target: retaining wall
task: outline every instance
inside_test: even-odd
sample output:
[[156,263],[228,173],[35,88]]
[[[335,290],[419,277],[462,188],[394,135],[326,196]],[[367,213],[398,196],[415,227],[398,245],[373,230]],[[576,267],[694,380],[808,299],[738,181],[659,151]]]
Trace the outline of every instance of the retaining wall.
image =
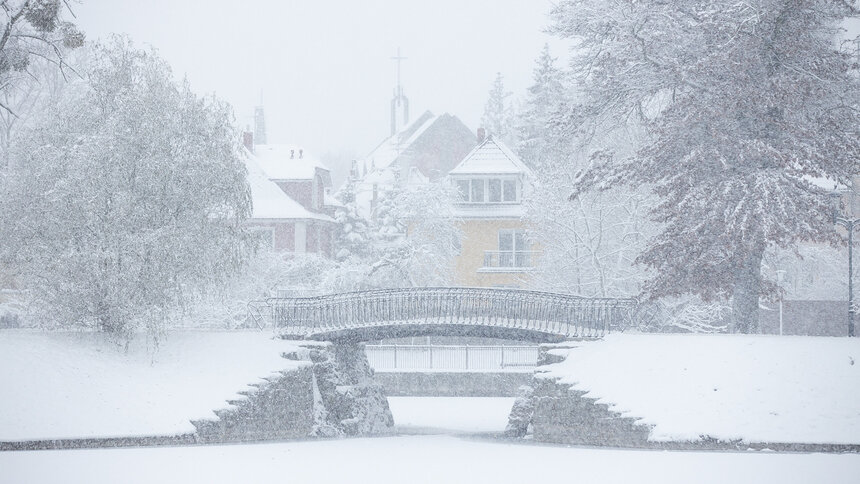
[[532,378],[532,372],[376,372],[374,378],[383,388],[384,393],[389,396],[421,396],[444,397],[512,397],[517,396],[518,388],[523,385],[529,384]]

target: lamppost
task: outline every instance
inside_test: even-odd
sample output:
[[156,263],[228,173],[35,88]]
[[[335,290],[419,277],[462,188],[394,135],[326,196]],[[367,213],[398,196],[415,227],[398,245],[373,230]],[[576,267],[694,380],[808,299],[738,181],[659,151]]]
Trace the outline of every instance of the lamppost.
[[851,337],[855,336],[854,312],[853,287],[853,235],[855,228],[860,228],[860,218],[840,216],[838,203],[834,209],[833,219],[835,224],[840,225],[846,228],[848,236],[848,300],[849,304],[848,321],[848,336]]

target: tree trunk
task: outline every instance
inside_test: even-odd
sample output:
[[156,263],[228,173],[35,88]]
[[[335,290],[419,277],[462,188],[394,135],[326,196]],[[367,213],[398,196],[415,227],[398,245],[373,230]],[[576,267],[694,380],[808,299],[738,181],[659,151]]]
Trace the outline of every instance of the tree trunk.
[[757,333],[759,329],[759,298],[761,291],[761,266],[764,249],[758,248],[744,255],[743,263],[736,271],[734,275],[734,284],[732,302],[732,310],[735,332],[746,333]]

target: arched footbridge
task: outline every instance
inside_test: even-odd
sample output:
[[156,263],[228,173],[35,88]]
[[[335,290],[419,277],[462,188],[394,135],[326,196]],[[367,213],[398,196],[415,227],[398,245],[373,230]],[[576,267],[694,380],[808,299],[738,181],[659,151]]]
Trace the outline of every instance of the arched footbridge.
[[565,294],[512,289],[457,287],[429,287],[364,291],[299,298],[271,298],[249,304],[251,314],[258,323],[270,325],[284,337],[298,339],[364,341],[413,336],[439,335],[448,336],[478,336],[540,342],[551,342],[577,338],[596,338],[602,336],[612,327],[627,327],[637,314],[638,303],[634,299],[588,298]]

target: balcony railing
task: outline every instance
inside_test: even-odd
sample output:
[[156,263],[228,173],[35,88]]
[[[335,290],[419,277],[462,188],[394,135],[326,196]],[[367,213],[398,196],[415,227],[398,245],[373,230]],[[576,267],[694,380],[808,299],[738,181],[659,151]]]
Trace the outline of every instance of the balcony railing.
[[526,270],[534,267],[536,256],[540,253],[537,251],[484,251],[484,259],[483,268],[492,270],[519,269]]

